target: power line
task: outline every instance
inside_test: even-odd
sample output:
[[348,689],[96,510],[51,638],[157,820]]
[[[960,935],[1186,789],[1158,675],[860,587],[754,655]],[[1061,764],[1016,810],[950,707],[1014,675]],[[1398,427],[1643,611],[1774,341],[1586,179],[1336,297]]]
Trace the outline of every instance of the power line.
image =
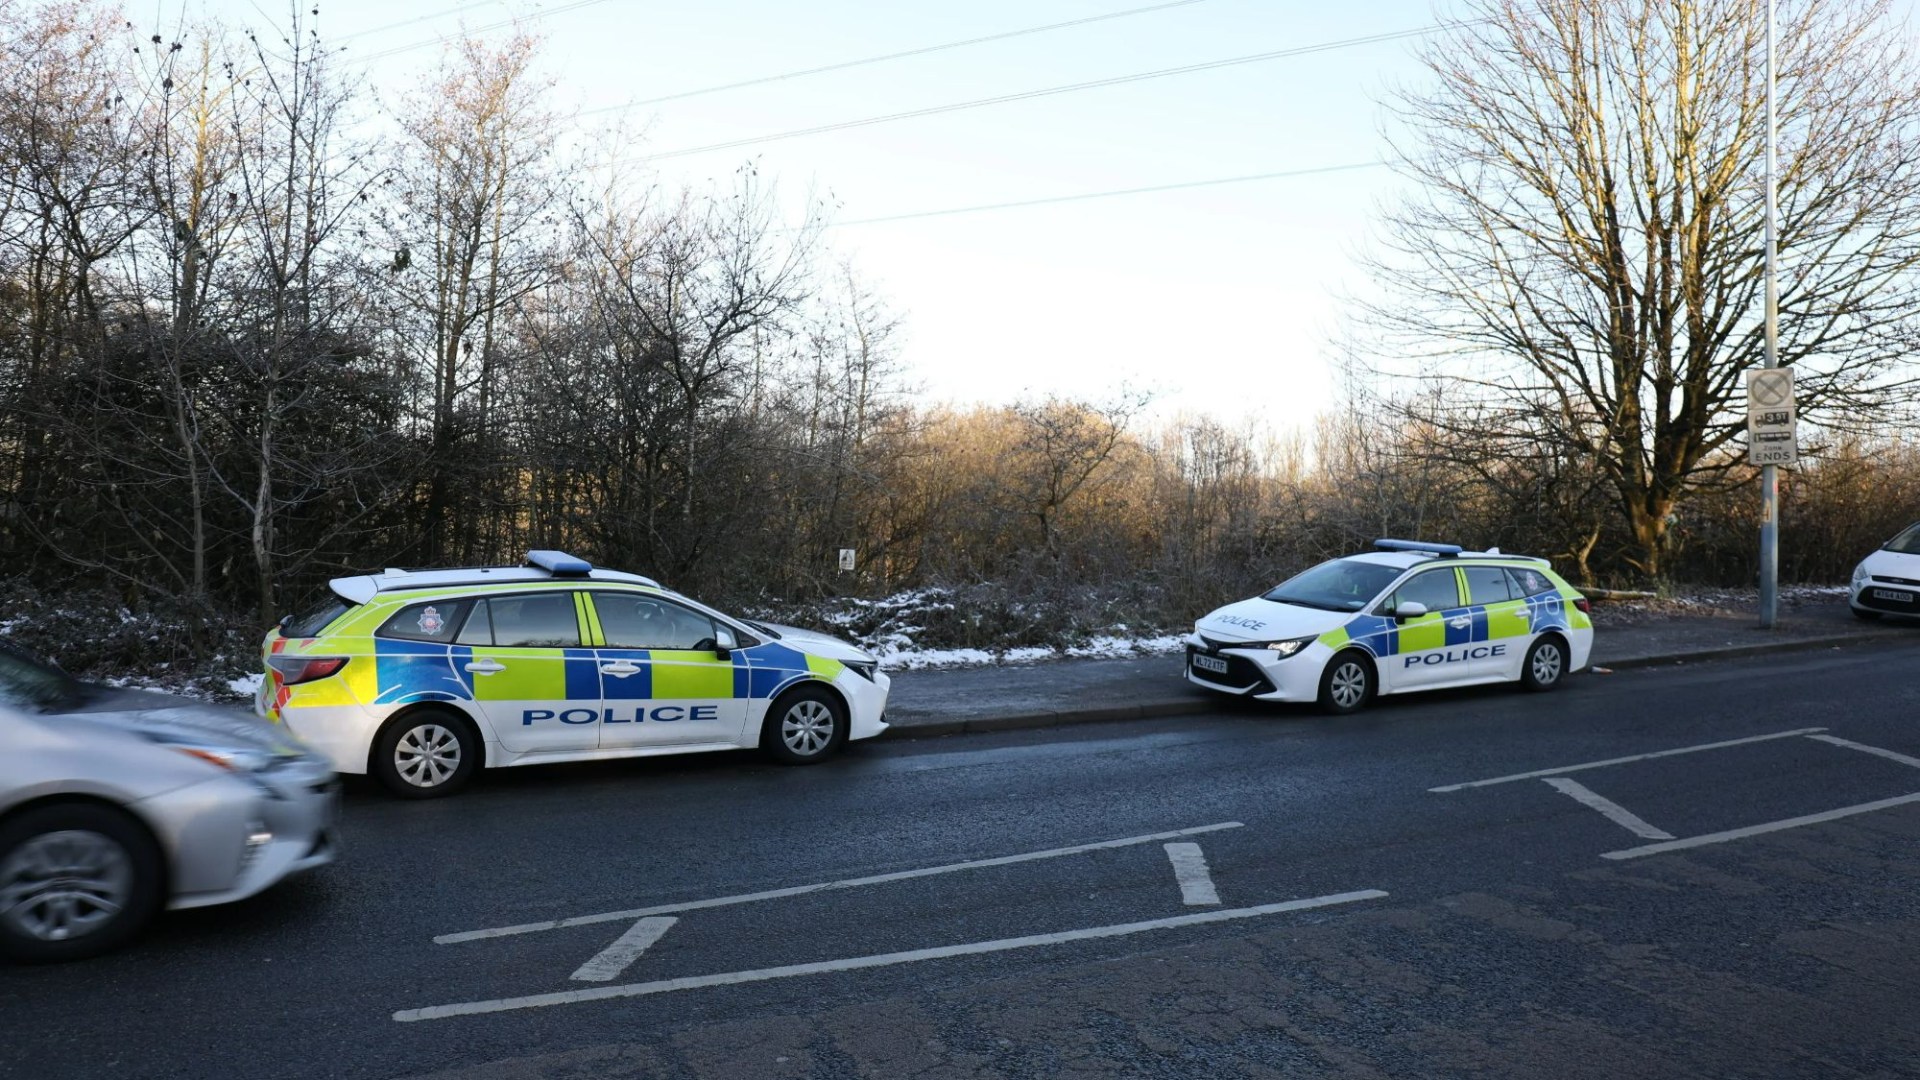
[[412,25],[458,14],[484,7],[498,6],[502,0],[477,0],[440,11],[354,32],[331,39],[335,44]]
[[1414,29],[1373,35],[1112,77],[900,112],[728,141],[610,162],[606,168],[734,148],[964,110],[1229,67],[1421,36],[1462,24],[1440,23]]
[[828,227],[845,227],[883,223],[1100,199],[1322,174],[1379,167],[1389,164],[1382,160],[1361,162],[1131,188],[1091,192],[1008,202],[917,212],[829,223]]
[[[522,16],[502,20],[464,31],[468,34],[475,35],[498,29],[553,16],[608,2],[608,0],[574,0],[572,2]],[[448,35],[443,34],[434,38],[351,58],[350,63],[365,63],[444,42]]]
[[848,69],[862,66],[1085,25],[1197,4],[1207,0],[1175,0],[1169,2],[950,42],[777,74],[634,101],[625,105],[609,106],[586,111],[580,115],[592,115],[629,107],[650,105]]

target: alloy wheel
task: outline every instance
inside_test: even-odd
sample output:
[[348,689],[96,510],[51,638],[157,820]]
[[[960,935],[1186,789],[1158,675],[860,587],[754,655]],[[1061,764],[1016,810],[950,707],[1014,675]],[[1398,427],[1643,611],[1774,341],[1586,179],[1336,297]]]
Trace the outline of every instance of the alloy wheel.
[[90,934],[112,923],[130,901],[134,887],[132,862],[126,850],[110,837],[88,830],[64,830],[38,835],[12,851],[0,867],[0,917],[34,940],[53,942],[67,941]]
[[458,737],[449,728],[429,722],[408,730],[395,745],[394,762],[397,773],[409,783],[422,788],[436,787],[446,782],[459,768],[461,761],[461,746]]

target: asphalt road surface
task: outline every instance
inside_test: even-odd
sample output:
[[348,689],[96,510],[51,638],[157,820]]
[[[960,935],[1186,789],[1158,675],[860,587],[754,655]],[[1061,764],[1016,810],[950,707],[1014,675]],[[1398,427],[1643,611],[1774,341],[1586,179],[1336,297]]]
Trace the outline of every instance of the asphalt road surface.
[[240,906],[168,915],[138,947],[87,964],[0,970],[0,1075],[24,1077],[1088,1077],[1920,1077],[1920,643],[1582,676],[1548,696],[1498,688],[1397,699],[1337,722],[1302,710],[1230,707],[1202,717],[859,746],[823,767],[789,770],[746,753],[504,771],[451,800],[405,804],[350,786],[343,862]]

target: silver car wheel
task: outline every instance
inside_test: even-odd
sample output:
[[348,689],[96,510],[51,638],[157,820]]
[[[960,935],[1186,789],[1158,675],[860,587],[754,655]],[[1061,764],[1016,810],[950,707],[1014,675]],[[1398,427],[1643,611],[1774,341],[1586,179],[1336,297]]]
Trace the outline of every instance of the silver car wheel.
[[796,702],[787,710],[781,725],[781,737],[788,749],[799,756],[810,757],[825,751],[833,738],[835,722],[832,710],[823,702],[811,699],[803,699]]
[[1557,681],[1560,674],[1562,661],[1560,649],[1552,644],[1536,649],[1531,666],[1531,672],[1534,682],[1542,686],[1550,685]]
[[1349,660],[1339,665],[1335,670],[1330,681],[1329,691],[1334,704],[1343,709],[1350,709],[1360,703],[1367,693],[1367,676],[1365,668],[1356,661]]
[[406,731],[395,746],[394,763],[396,771],[407,782],[420,788],[432,788],[444,783],[458,770],[461,762],[461,744],[454,732],[439,724],[425,723]]
[[0,868],[0,918],[35,940],[51,942],[65,941],[91,934],[113,922],[129,902],[133,891],[133,867],[127,851],[110,837],[89,830],[66,830],[39,835],[12,851]]

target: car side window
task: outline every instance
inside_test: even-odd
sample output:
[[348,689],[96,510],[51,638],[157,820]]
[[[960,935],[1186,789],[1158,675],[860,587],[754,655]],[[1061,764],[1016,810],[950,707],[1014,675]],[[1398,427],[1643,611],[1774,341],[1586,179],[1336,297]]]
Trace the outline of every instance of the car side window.
[[1513,592],[1506,573],[1502,567],[1464,567],[1470,603],[1474,605],[1487,605],[1506,602],[1518,598],[1519,594]]
[[467,645],[490,646],[494,644],[489,601],[484,598],[475,602],[473,610],[456,639],[456,644]]
[[713,647],[714,623],[708,617],[655,596],[636,593],[595,592],[593,598],[602,633],[608,647],[671,650],[690,650]]
[[1526,568],[1507,568],[1507,572],[1511,577],[1518,596],[1533,596],[1557,591],[1556,587],[1550,579],[1538,571]]
[[494,645],[498,647],[573,647],[581,644],[573,594],[568,592],[492,596],[488,602],[488,614]]
[[1455,572],[1450,567],[1423,572],[1410,579],[1395,592],[1393,602],[1395,609],[1405,603],[1411,602],[1423,604],[1430,613],[1462,607]]
[[466,615],[472,601],[455,599],[431,601],[413,604],[402,608],[375,631],[376,636],[406,640],[440,643],[450,643]]

